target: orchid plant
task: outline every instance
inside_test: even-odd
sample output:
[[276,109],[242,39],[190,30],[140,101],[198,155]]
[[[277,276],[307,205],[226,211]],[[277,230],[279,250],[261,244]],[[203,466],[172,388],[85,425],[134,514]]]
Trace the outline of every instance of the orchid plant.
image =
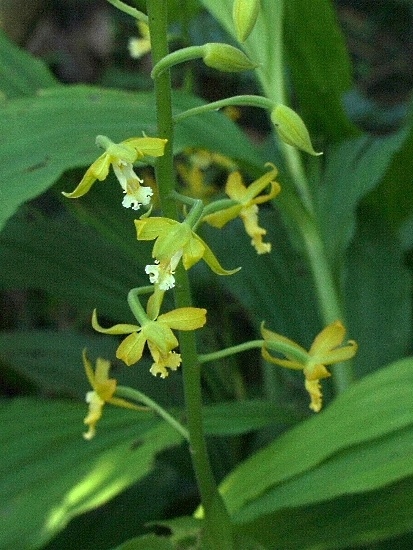
[[[92,115],[100,157],[82,135],[74,163],[64,169],[88,165],[79,158],[86,147],[89,166],[83,174],[68,172],[59,182],[59,201],[76,219],[93,227],[111,244],[101,259],[101,286],[106,286],[115,305],[107,310],[92,277],[89,294],[94,300],[87,327],[100,349],[76,349],[89,387],[83,412],[85,431],[81,437],[80,405],[63,403],[49,418],[71,426],[74,455],[81,463],[79,476],[60,484],[57,472],[56,493],[29,529],[22,550],[42,547],[74,517],[96,507],[143,478],[154,468],[158,455],[182,444],[190,457],[196,488],[195,506],[182,517],[169,519],[150,518],[169,532],[139,534],[130,540],[120,532],[118,550],[168,549],[237,550],[340,548],[405,532],[411,516],[389,522],[369,494],[384,502],[385,487],[392,486],[395,509],[409,510],[405,501],[413,474],[409,459],[412,414],[405,409],[412,397],[412,360],[402,360],[358,381],[357,362],[367,340],[353,312],[357,302],[357,285],[351,283],[356,269],[366,269],[360,258],[376,245],[351,251],[360,260],[356,266],[347,253],[355,233],[356,211],[371,178],[378,180],[386,166],[369,151],[370,141],[348,117],[340,101],[347,75],[338,74],[329,98],[308,98],[299,70],[313,54],[310,32],[307,51],[291,30],[318,17],[316,29],[334,35],[337,59],[348,60],[328,1],[287,3],[280,0],[203,0],[199,3],[226,29],[226,39],[190,45],[188,32],[182,47],[176,47],[176,29],[170,26],[171,0],[148,0],[131,5],[120,0],[107,0],[139,29],[141,37],[130,38],[129,51],[134,60],[150,54],[153,91],[132,93],[101,90],[103,107],[93,87],[65,91],[61,85],[36,95],[39,105],[61,105],[65,92],[75,94],[83,117],[96,108],[103,114],[112,104],[115,121],[106,124]],[[208,103],[187,92],[174,94],[172,74],[181,68],[188,84],[187,68],[194,60],[207,68],[208,74],[236,73],[255,78],[257,94],[232,95]],[[244,107],[263,110],[267,126],[267,141],[253,146],[234,120]],[[207,435],[234,437],[259,432],[248,450],[230,442],[227,451],[235,456],[230,467],[220,472]],[[389,160],[403,149],[406,131],[379,143]],[[145,388],[159,387],[157,395],[182,391],[183,403],[168,408]],[[128,292],[105,276],[105,264],[113,262],[118,277],[128,279]],[[50,167],[47,153],[25,170],[27,174]],[[19,508],[17,496],[7,515],[14,521],[32,507]],[[123,371],[146,382],[143,386],[121,383]],[[253,320],[248,331],[237,332],[237,324],[244,314]],[[128,256],[125,264],[110,257],[113,244]],[[342,535],[333,518],[342,513],[349,532]],[[229,320],[233,297],[240,299],[235,322]],[[13,528],[5,527],[6,546],[17,539]],[[285,50],[291,55],[292,84],[287,76]],[[334,79],[334,68],[326,75],[318,76],[325,87]],[[369,174],[364,180],[353,166],[360,161]],[[88,241],[88,229],[82,228],[74,242]],[[365,526],[364,506],[371,508],[371,525]],[[305,400],[305,408],[295,402],[294,391]],[[384,271],[392,263],[382,256]],[[229,295],[229,308],[220,307]],[[230,388],[231,399],[221,397]]]

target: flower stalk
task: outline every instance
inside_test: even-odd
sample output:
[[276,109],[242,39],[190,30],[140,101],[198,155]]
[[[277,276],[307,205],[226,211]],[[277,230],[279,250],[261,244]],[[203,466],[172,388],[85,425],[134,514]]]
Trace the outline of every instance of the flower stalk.
[[[203,426],[200,364],[198,359],[194,334],[188,331],[180,333],[179,340],[183,367],[182,368],[187,422],[192,460],[205,514],[205,544],[211,550],[233,550],[231,523],[221,496],[218,491],[209,460]],[[154,83],[159,137],[168,139],[163,156],[157,159],[155,166],[155,173],[158,184],[162,210],[165,216],[174,220],[178,219],[177,205],[172,196],[174,186],[174,174],[172,150],[173,140],[173,131],[170,70],[165,70],[155,78]],[[167,35],[167,0],[146,0],[152,45],[152,56],[154,65],[168,54]],[[190,307],[192,302],[188,277],[183,265],[179,264],[176,272],[175,307]]]

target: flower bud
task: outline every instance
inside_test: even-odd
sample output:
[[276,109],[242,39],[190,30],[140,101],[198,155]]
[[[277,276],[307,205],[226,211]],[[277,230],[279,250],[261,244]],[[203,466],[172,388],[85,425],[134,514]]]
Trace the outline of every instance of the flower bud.
[[227,44],[219,43],[208,43],[203,45],[203,55],[202,57],[205,64],[210,67],[225,72],[238,72],[252,69],[257,67],[258,65],[250,61],[248,57],[243,52],[236,48]]
[[288,144],[304,151],[312,155],[317,156],[322,154],[322,152],[316,152],[313,148],[308,131],[302,119],[295,111],[284,105],[280,104],[271,111],[271,119],[281,140]]
[[237,39],[241,42],[243,42],[247,39],[255,25],[260,8],[260,0],[234,0],[232,17],[235,27]]

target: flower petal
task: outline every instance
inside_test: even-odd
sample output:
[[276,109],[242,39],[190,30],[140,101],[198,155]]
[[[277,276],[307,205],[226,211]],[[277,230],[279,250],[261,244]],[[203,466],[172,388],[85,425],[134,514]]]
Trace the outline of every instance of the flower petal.
[[117,324],[109,328],[104,328],[99,325],[97,318],[97,313],[95,308],[92,315],[92,326],[96,331],[101,333],[114,335],[127,334],[140,331],[141,329],[140,325],[124,324]]
[[346,330],[342,323],[337,320],[326,327],[317,335],[313,342],[309,351],[309,354],[313,357],[325,356],[329,352],[343,343]]
[[134,221],[137,233],[137,240],[153,240],[163,234],[168,232],[174,226],[180,222],[167,218],[159,217],[151,217],[149,218],[140,219]]
[[293,360],[287,359],[280,359],[271,355],[264,346],[261,350],[262,355],[265,360],[271,363],[287,368],[294,370],[303,370],[303,364],[299,362]]
[[271,188],[269,193],[267,194],[260,195],[253,199],[254,204],[261,204],[270,200],[274,198],[280,193],[281,189],[281,187],[278,182],[272,180],[271,184]]
[[127,366],[133,365],[141,359],[146,340],[145,336],[142,332],[138,333],[134,332],[134,333],[128,335],[120,344],[117,349],[116,353],[116,357],[124,361]]
[[220,229],[227,223],[237,217],[243,208],[243,204],[236,204],[222,210],[209,214],[202,218],[202,222],[206,222],[212,226]]
[[[253,182],[246,188],[246,192],[244,198],[244,203],[248,203],[254,199],[271,183],[272,188],[274,183],[277,193],[281,186],[277,182],[273,181],[277,174],[278,174],[278,170],[274,167],[259,178]],[[274,198],[269,195],[264,195],[266,197]],[[258,202],[264,202],[262,199]],[[271,192],[274,192],[273,188]],[[265,199],[269,201],[269,198]]]
[[195,237],[199,240],[205,248],[203,256],[203,259],[207,264],[213,272],[219,275],[231,275],[239,271],[242,268],[231,269],[233,270],[227,270],[222,267],[213,253],[206,243],[198,236]]
[[192,330],[200,328],[206,324],[206,316],[207,310],[202,308],[188,307],[183,307],[168,312],[159,316],[157,321],[165,323],[172,329],[183,330]]
[[88,168],[81,181],[75,189],[71,193],[62,192],[63,195],[68,198],[77,198],[82,196],[86,194],[90,189],[96,180],[103,181],[107,177],[109,170],[110,163],[110,159],[106,152],[104,153]]
[[244,184],[240,172],[236,171],[229,174],[225,188],[226,194],[232,199],[238,202],[243,204],[247,202],[250,198],[247,193],[247,188]]
[[200,260],[204,256],[205,252],[205,248],[204,243],[195,233],[191,232],[190,238],[184,246],[183,251],[182,261],[185,269],[188,270]]
[[327,352],[325,355],[319,354],[318,353],[316,357],[318,362],[325,364],[330,364],[345,361],[352,358],[356,354],[358,347],[357,343],[353,340],[349,340],[346,345]]
[[159,320],[148,322],[143,328],[143,332],[145,336],[152,348],[156,347],[161,355],[167,355],[170,351],[178,346],[178,341],[168,324]]
[[309,356],[308,352],[301,346],[292,340],[282,335],[265,328],[263,321],[261,327],[261,333],[266,345],[263,346],[271,350],[271,345],[274,344],[274,351],[281,353],[287,357],[288,359],[302,366],[299,368],[304,368]]
[[130,138],[122,142],[123,143],[132,146],[136,151],[139,159],[145,156],[156,157],[163,156],[165,147],[167,141],[166,139],[147,137],[140,137],[138,138]]

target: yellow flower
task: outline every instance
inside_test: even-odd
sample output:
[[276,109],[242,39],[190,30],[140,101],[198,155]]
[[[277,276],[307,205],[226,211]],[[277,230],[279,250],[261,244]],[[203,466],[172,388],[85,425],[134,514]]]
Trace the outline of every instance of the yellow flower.
[[116,357],[122,360],[129,366],[137,362],[141,359],[146,342],[154,362],[149,371],[155,376],[159,374],[162,378],[166,378],[169,373],[166,369],[176,370],[181,362],[180,354],[172,351],[180,344],[171,329],[188,331],[200,328],[206,323],[206,309],[186,307],[176,309],[158,316],[154,319],[147,318],[141,325],[125,324],[118,324],[106,329],[98,325],[96,310],[93,312],[92,323],[93,328],[99,332],[112,335],[129,334],[118,347]]
[[[264,328],[262,323],[261,332],[265,342],[262,349],[262,354],[265,360],[284,367],[296,370],[303,370],[305,378],[305,387],[311,398],[310,408],[318,413],[322,406],[322,396],[320,380],[331,375],[325,365],[345,361],[353,357],[357,351],[357,343],[350,339],[344,346],[343,343],[346,330],[340,321],[335,321],[323,329],[315,338],[308,352],[292,340]],[[270,354],[269,351],[280,353],[284,355],[287,359],[281,359]]]
[[236,170],[236,165],[230,158],[215,152],[204,149],[194,148],[189,148],[184,151],[186,163],[181,161],[176,163],[176,167],[179,175],[185,187],[185,195],[203,200],[205,204],[210,201],[211,196],[217,194],[217,188],[211,180],[211,178],[206,178],[207,172],[210,168],[216,168],[231,171]]
[[151,51],[151,42],[150,37],[149,26],[145,23],[141,21],[137,21],[137,25],[141,36],[141,38],[133,38],[129,39],[128,46],[129,52],[132,58],[138,59]]
[[[280,191],[280,186],[274,179],[277,174],[277,170],[274,166],[271,170],[247,187],[243,184],[241,176],[239,172],[234,172],[229,175],[225,189],[226,194],[236,203],[217,212],[209,214],[202,219],[216,228],[221,228],[227,223],[238,216],[242,219],[246,232],[252,238],[251,243],[259,254],[268,253],[271,249],[271,244],[262,242],[262,237],[266,234],[266,230],[258,226],[258,205],[273,199]],[[270,193],[263,195],[258,195],[269,185],[271,185]]]
[[94,437],[96,430],[96,425],[102,414],[102,410],[105,403],[109,403],[115,405],[136,410],[146,410],[146,407],[140,407],[120,398],[113,397],[116,390],[117,380],[108,378],[110,366],[110,362],[101,358],[97,358],[95,372],[91,363],[88,359],[84,350],[83,355],[83,362],[88,380],[93,390],[86,393],[86,401],[89,405],[89,412],[83,422],[90,428],[82,435],[87,441]]
[[163,155],[167,140],[158,138],[141,137],[128,139],[117,144],[105,136],[97,136],[96,144],[106,150],[88,169],[78,186],[70,193],[62,192],[68,198],[79,198],[88,192],[96,180],[103,181],[108,175],[111,165],[125,195],[122,205],[127,208],[138,210],[140,206],[149,204],[153,193],[152,188],[141,186],[143,182],[135,173],[133,169],[133,163],[145,157],[158,157]]
[[156,240],[152,252],[152,256],[155,260],[155,264],[146,266],[145,270],[148,275],[152,284],[157,284],[162,291],[174,287],[175,283],[174,272],[181,258],[185,269],[189,269],[202,258],[214,272],[220,275],[230,275],[235,273],[238,269],[228,271],[221,267],[218,261],[208,246],[191,228],[185,221],[181,223],[172,219],[160,217],[151,217],[143,219],[135,220],[138,240]]
[[202,200],[206,203],[210,198],[210,197],[216,193],[216,189],[211,185],[205,182],[205,172],[197,165],[188,166],[182,163],[177,163],[176,166],[177,171],[182,180],[185,185],[185,195]]

